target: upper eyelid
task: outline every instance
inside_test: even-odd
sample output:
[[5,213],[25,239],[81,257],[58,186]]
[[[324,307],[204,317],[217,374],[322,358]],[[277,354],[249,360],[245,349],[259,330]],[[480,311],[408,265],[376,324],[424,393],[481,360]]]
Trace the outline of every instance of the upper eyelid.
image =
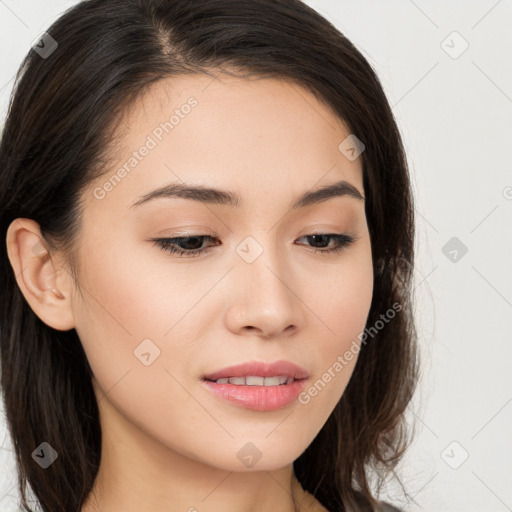
[[[207,240],[205,241],[215,242],[214,244],[199,250],[206,250],[218,246],[220,241],[219,237],[207,234],[190,234],[186,235],[182,234],[183,235],[168,237],[162,237],[150,239],[155,242],[161,241],[174,242],[189,238],[199,238]],[[349,243],[355,242],[360,238],[357,234],[351,231],[349,232],[342,233],[326,231],[315,231],[313,232],[309,232],[297,238],[297,240],[317,235],[322,236],[327,236],[333,239],[344,237],[349,238],[344,242]],[[187,251],[185,248],[185,252],[194,252],[194,250]]]
[[[160,240],[180,240],[188,238],[203,238],[211,240],[219,240],[219,236],[215,235],[203,234],[179,234],[181,235],[170,236],[166,236],[154,238]],[[318,235],[331,236],[348,236],[356,239],[356,235],[351,232],[347,232],[341,233],[329,231],[314,231],[312,232],[308,232],[298,237],[298,239],[304,238],[310,236]]]

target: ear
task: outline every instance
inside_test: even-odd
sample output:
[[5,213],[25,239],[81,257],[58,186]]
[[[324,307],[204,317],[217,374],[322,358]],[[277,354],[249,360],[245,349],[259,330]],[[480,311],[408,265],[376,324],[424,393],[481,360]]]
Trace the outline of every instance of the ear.
[[25,298],[36,315],[45,323],[55,329],[64,331],[74,328],[75,324],[72,309],[71,296],[73,279],[61,263],[57,255],[51,255],[48,245],[41,234],[39,224],[31,219],[17,218],[9,226],[6,239],[8,256],[18,285]]

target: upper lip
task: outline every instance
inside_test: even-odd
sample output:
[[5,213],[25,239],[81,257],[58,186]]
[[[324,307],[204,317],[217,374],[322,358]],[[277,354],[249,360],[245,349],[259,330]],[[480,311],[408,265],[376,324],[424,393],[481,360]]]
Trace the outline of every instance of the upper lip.
[[222,369],[204,376],[203,379],[214,381],[221,378],[252,376],[259,376],[266,377],[281,376],[292,377],[295,379],[303,379],[308,377],[308,372],[303,368],[291,362],[283,360],[270,363],[255,361],[246,362],[242,364],[226,367]]

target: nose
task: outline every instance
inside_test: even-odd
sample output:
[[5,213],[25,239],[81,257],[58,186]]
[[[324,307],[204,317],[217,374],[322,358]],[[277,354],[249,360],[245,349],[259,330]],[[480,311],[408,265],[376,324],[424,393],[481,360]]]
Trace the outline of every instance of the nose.
[[293,270],[283,259],[277,256],[276,252],[265,248],[261,255],[251,263],[241,260],[237,262],[236,267],[231,273],[231,280],[228,289],[229,297],[228,301],[229,305],[225,313],[225,324],[231,332],[241,335],[252,335],[264,338],[273,338],[289,336],[301,328],[303,321],[303,303],[296,290],[299,288],[298,279]]

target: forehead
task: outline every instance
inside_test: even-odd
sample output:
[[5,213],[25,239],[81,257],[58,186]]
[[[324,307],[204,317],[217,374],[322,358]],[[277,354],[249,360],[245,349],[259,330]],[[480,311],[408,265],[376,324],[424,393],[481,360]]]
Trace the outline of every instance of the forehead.
[[208,185],[230,190],[247,199],[244,204],[281,192],[287,202],[306,189],[343,179],[355,186],[363,195],[361,159],[349,160],[340,149],[340,145],[350,134],[342,120],[307,90],[291,82],[275,78],[236,78],[225,74],[209,75],[196,74],[163,79],[153,85],[126,110],[118,126],[117,142],[109,170],[94,185],[101,186],[110,179],[112,183],[105,202],[127,209],[144,193],[171,182]]

